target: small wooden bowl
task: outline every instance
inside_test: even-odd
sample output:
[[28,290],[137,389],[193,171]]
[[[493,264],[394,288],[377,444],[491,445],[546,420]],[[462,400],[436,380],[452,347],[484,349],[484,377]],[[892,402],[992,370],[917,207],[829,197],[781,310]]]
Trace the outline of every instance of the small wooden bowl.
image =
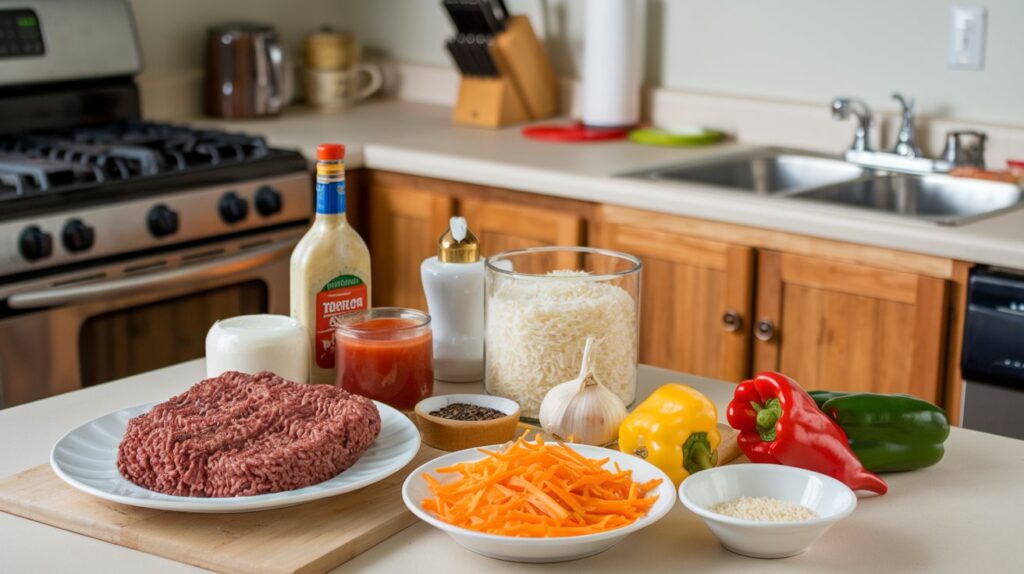
[[[515,435],[521,412],[519,405],[514,401],[501,397],[479,394],[452,394],[429,397],[417,403],[414,410],[416,423],[424,443],[435,448],[448,451],[455,451],[474,447],[499,444],[512,440]],[[487,407],[504,412],[505,416],[496,419],[483,421],[458,421],[429,414],[452,403],[464,403]]]

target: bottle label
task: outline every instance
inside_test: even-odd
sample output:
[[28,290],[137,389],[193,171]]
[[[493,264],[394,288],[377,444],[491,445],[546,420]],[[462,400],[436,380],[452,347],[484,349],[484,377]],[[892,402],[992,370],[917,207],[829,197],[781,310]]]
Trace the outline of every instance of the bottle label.
[[352,275],[341,275],[328,282],[316,295],[316,335],[314,343],[314,353],[317,366],[321,368],[335,368],[335,357],[334,318],[346,314],[366,309],[368,305],[367,286],[359,277]]
[[344,178],[339,179],[323,177],[318,176],[316,184],[316,212],[320,214],[337,214],[346,212],[346,187]]

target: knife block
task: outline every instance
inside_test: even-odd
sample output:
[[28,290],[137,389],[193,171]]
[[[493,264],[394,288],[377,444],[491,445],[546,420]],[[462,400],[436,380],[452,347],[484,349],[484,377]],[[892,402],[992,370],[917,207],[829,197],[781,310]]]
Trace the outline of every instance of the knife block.
[[558,78],[542,45],[534,34],[529,19],[521,15],[508,17],[505,30],[491,39],[489,49],[500,75],[495,78],[465,76],[461,79],[457,103],[453,112],[453,120],[460,125],[495,128],[549,117],[558,114],[559,100]]
[[522,100],[516,93],[509,78],[502,76],[496,78],[480,77],[462,77],[459,88],[458,102],[454,110],[453,119],[458,124],[471,126],[495,128],[506,125],[524,122],[531,118],[524,105]]

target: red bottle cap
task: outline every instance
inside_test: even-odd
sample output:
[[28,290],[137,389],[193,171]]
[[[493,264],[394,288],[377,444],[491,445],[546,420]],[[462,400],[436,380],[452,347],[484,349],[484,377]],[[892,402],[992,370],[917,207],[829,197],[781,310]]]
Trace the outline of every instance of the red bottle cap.
[[343,160],[345,157],[345,153],[346,149],[344,145],[340,144],[322,144],[317,147],[317,160]]

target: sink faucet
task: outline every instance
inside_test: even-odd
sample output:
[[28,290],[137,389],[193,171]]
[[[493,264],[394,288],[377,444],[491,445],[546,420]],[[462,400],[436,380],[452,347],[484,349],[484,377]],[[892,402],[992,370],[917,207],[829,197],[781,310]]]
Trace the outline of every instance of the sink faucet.
[[[984,157],[987,135],[983,132],[972,130],[954,130],[946,133],[946,145],[942,155],[943,159],[953,167],[969,166],[984,169],[985,165]],[[966,142],[962,138],[970,138],[974,140]]]
[[846,120],[852,113],[857,119],[857,125],[853,142],[850,150],[859,151],[871,151],[869,135],[873,121],[871,112],[866,103],[858,99],[842,97],[833,99],[831,103],[832,117],[837,120]]
[[917,142],[914,121],[914,102],[905,98],[900,93],[893,93],[892,97],[900,102],[902,109],[902,124],[897,136],[897,142],[892,151],[877,151],[870,149],[869,134],[872,124],[872,115],[867,105],[861,100],[843,97],[834,98],[831,103],[832,119],[845,120],[852,114],[858,119],[853,144],[844,154],[846,161],[870,169],[911,173],[946,173],[957,167],[965,166],[984,167],[984,148],[986,136],[981,132],[965,130],[948,132],[945,150],[940,158],[925,158]]
[[899,93],[893,92],[892,97],[898,101],[902,108],[902,122],[897,137],[897,142],[892,152],[900,156],[913,158],[922,157],[922,152],[916,141],[916,130],[914,124],[914,100],[905,98]]

